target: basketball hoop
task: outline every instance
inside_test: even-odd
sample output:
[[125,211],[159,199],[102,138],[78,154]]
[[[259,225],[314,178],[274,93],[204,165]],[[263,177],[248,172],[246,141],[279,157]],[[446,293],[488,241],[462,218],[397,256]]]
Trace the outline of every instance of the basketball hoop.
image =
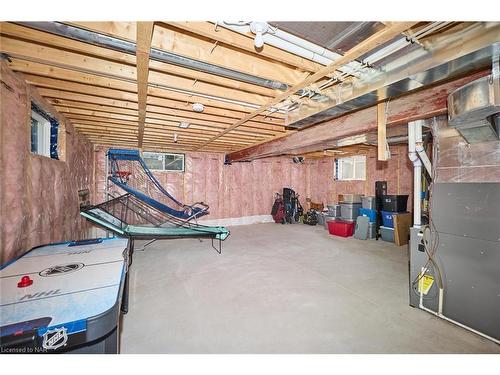
[[129,171],[117,171],[115,172],[118,177],[127,179],[128,181],[128,179],[131,175],[132,173]]

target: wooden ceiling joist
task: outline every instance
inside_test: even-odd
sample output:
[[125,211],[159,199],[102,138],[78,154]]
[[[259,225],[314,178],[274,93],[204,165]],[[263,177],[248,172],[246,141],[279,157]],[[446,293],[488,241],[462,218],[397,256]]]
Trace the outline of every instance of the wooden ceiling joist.
[[[72,40],[41,31],[9,23],[5,23],[2,28],[1,33],[7,36],[29,42],[43,41],[44,46],[55,48],[61,48],[73,52],[125,64],[132,66],[136,64],[136,59],[134,55],[124,53],[78,41]],[[161,81],[162,73],[166,73],[170,75],[213,84],[216,85],[270,97],[275,95],[275,90],[270,89],[252,84],[238,81],[174,65],[152,60],[150,63],[150,73],[153,82]]]
[[[287,98],[294,97],[299,89],[310,89],[317,86],[341,67],[411,27],[414,23],[386,23],[382,30],[356,45],[344,55],[327,67],[269,45],[259,51],[255,51],[253,36],[240,34],[210,22],[76,22],[70,24],[135,43],[135,54],[130,50],[126,53],[19,25],[14,23],[2,22],[0,30],[0,51],[8,56],[10,68],[19,73],[71,123],[94,144],[133,147],[155,150],[218,152],[232,152],[285,137],[297,132],[285,129],[285,112],[271,112]],[[157,49],[242,73],[287,84],[289,89],[283,92],[251,80],[215,74],[150,58],[151,48]],[[192,103],[204,104],[203,113],[193,112]],[[185,129],[179,127],[180,122],[189,122],[189,127]],[[178,138],[177,142],[172,141],[175,133]]]
[[[98,88],[93,88],[96,94],[92,95],[72,92],[59,89],[39,88],[41,95],[52,101],[65,100],[90,104],[106,106],[119,109],[128,109],[137,110],[137,103],[99,96],[95,95],[100,93]],[[187,110],[192,110],[191,106],[189,103],[161,98],[148,95],[148,104],[152,104],[159,108]],[[210,107],[205,107],[204,113],[232,119],[238,119],[241,112],[230,111],[225,109],[221,110]],[[266,119],[262,116],[255,118],[256,126],[262,124],[269,125],[262,128],[281,132],[283,126],[282,122],[270,122],[271,118]],[[251,121],[246,124],[252,124]]]
[[[38,87],[53,89],[63,89],[74,93],[91,95],[99,97],[109,98],[132,102],[137,102],[138,98],[137,94],[125,91],[118,90],[71,82],[28,74],[24,74],[26,81],[31,84]],[[283,131],[281,126],[274,129],[274,125],[261,124],[256,122],[252,122],[247,125],[252,125],[258,128],[280,131]],[[205,120],[199,119],[205,115],[198,115],[190,111],[193,117],[188,117],[184,118],[178,115],[180,121],[190,118],[194,121],[198,121],[202,124]],[[216,122],[230,124],[232,121],[221,118]]]
[[259,56],[268,58],[270,60],[278,62],[297,68],[306,72],[314,72],[322,67],[322,65],[287,52],[273,46],[267,45],[260,52],[256,52],[253,38],[245,36],[209,22],[198,22],[185,21],[181,22],[168,22],[167,24],[172,26],[217,42],[243,50]]
[[243,124],[257,115],[286,99],[299,90],[303,89],[336,70],[340,67],[350,62],[393,38],[412,26],[417,22],[402,22],[400,23],[392,23],[363,41],[353,47],[341,57],[327,66],[319,70],[281,94],[269,101],[264,105],[249,114],[224,131],[207,142],[207,144],[223,136],[232,130]]
[[[72,82],[68,82],[45,77],[35,76],[29,74],[24,76],[28,82],[36,86],[41,88],[42,95],[47,96],[56,100],[64,96],[62,92],[56,92],[52,93],[43,89],[54,89],[58,87],[71,92],[64,97],[75,98],[73,93],[82,94],[87,94],[89,101],[97,102],[95,97],[116,99],[127,102],[137,102],[137,95],[133,93],[81,84]],[[214,116],[203,114],[197,114],[191,111],[184,111],[168,109],[168,107],[155,106],[155,112],[170,114],[173,116],[178,117],[178,121],[188,120],[192,122],[205,123],[202,121],[209,121],[214,123],[227,124],[228,127],[234,120],[218,116]],[[267,130],[279,133],[284,131],[283,127],[276,124],[261,123],[253,121],[250,121],[245,124],[249,128]],[[125,103],[122,107],[131,107],[129,103]],[[108,101],[103,101],[107,104],[112,104]]]
[[[0,40],[3,52],[13,57],[62,68],[79,71],[83,73],[92,73],[98,76],[100,75],[105,77],[132,82],[136,82],[136,70],[135,66],[116,62],[94,57],[81,53],[77,53],[41,45],[34,43],[10,38],[3,35]],[[267,101],[267,97],[260,95],[207,83],[195,80],[164,73],[153,72],[150,84],[160,85],[191,92],[195,95],[197,93],[204,95],[217,96],[229,100],[236,100],[251,103],[258,105],[263,104]]]
[[[54,107],[64,114],[72,113],[77,114],[85,114],[91,116],[110,118],[121,120],[137,121],[137,111],[122,109],[118,113],[114,107],[105,107],[84,103],[72,102],[68,103],[60,100],[49,100]],[[284,133],[284,131],[279,132],[262,129],[252,129],[242,127],[231,133],[252,136],[266,136]],[[197,124],[195,119],[195,122],[190,122],[189,129],[193,129],[193,131],[199,131],[214,132],[214,134],[224,129],[226,125],[218,124],[214,122],[209,125],[201,125]],[[162,117],[150,111],[148,106],[146,121],[150,123],[155,120],[162,120]],[[174,127],[178,127],[178,120],[176,117],[175,120],[169,121],[162,121],[163,124],[169,124]]]
[[[152,47],[157,49],[171,52],[176,54],[245,73],[269,79],[278,80],[284,83],[291,84],[301,81],[306,73],[292,67],[276,64],[262,56],[239,49],[232,46],[218,45],[214,47],[214,42],[192,34],[173,29],[167,24],[158,22],[153,34]],[[118,28],[113,22],[72,22],[73,25],[120,38],[134,41],[134,25],[122,25]]]
[[[137,121],[127,121],[98,117],[85,116],[63,112],[62,113],[70,120],[96,125],[94,126],[98,128],[107,125],[111,125],[122,126],[126,128],[133,128],[137,126]],[[199,138],[208,138],[218,131],[212,131],[210,132],[206,131],[202,132],[179,128],[178,126],[167,123],[158,123],[147,121],[144,123],[150,128],[156,130],[160,136],[163,131],[170,130],[180,133],[193,133],[197,134]],[[263,136],[251,136],[238,134],[229,137],[233,139],[245,139],[250,141],[253,140],[266,138]]]
[[142,148],[144,133],[146,113],[149,69],[149,60],[154,23],[152,22],[137,22],[137,35],[136,40],[137,46],[136,50],[137,70],[137,85],[138,107],[138,147]]

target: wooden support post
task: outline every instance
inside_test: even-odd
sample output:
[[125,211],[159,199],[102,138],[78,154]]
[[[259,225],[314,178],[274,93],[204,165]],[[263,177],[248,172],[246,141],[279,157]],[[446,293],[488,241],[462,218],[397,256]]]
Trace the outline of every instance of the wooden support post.
[[152,36],[154,24],[153,22],[137,22],[137,38],[136,45],[137,43],[136,55],[137,77],[138,105],[138,147],[142,148],[145,124],[147,99],[149,67],[149,57],[150,53]]
[[386,102],[382,102],[377,104],[377,117],[378,143],[377,141],[378,147],[378,160],[383,161],[388,160],[389,156],[387,140],[386,135],[386,125],[387,121],[386,116],[386,106],[387,106]]
[[[372,106],[322,123],[297,132],[290,133],[278,138],[229,153],[228,157],[232,162],[254,160],[260,158],[279,155],[293,151],[299,154],[331,148],[340,139],[371,133],[377,131],[377,112],[376,107]],[[387,125],[389,132],[393,126],[406,125],[408,122],[447,114],[447,96],[458,88],[481,77],[487,76],[491,71],[484,70],[468,76],[450,81],[438,86],[434,86],[391,100],[387,117]]]

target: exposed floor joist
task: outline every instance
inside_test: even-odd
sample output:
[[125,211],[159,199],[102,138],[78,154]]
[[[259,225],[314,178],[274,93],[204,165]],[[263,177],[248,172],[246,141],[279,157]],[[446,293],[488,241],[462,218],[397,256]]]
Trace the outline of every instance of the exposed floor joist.
[[137,78],[138,112],[138,147],[142,148],[144,133],[146,114],[149,67],[149,57],[151,46],[151,40],[153,32],[154,24],[153,22],[137,22],[137,36],[136,40],[137,46],[136,54],[137,64]]
[[[253,35],[244,35],[219,26],[211,22],[172,22],[159,21],[142,23],[130,22],[75,22],[69,24],[130,42],[134,48],[121,52],[110,44],[95,44],[89,39],[83,39],[39,25],[0,22],[0,51],[5,54],[11,69],[22,74],[28,82],[83,134],[96,144],[114,141],[129,147],[137,147],[142,137],[144,147],[170,148],[187,151],[191,150],[232,152],[264,144],[293,135],[294,139],[303,136],[285,128],[285,122],[289,120],[284,112],[271,112],[286,99],[296,100],[298,89],[316,89],[328,77],[338,73],[339,69],[414,25],[415,23],[384,23],[384,29],[354,46],[343,56],[327,67],[294,54],[267,44],[260,50],[255,50]],[[192,66],[159,61],[149,57],[150,49],[167,52],[252,76],[288,85],[288,91],[281,91],[254,80],[246,81],[198,70]],[[323,103],[315,97],[301,99],[300,104]],[[202,113],[194,112],[192,106],[195,102],[205,105]],[[420,23],[413,31],[427,27],[430,23]],[[190,123],[187,129],[179,128],[180,121]],[[322,91],[326,98],[328,90],[335,90],[336,84]],[[172,142],[174,133],[180,138],[177,143]]]
[[343,65],[350,62],[380,45],[392,39],[392,38],[413,26],[416,22],[404,22],[400,23],[391,23],[383,29],[352,48],[336,61],[318,71],[269,101],[267,103],[243,118],[230,127],[208,141],[202,147],[210,143],[223,136],[232,130],[238,127],[255,116],[278,104],[282,101],[288,98],[299,90],[304,88],[333,72]]

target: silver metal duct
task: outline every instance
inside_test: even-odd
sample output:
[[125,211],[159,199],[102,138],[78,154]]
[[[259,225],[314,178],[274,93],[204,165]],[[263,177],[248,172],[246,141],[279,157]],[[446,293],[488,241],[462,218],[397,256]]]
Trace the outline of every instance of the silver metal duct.
[[342,83],[322,91],[327,100],[309,101],[302,102],[296,109],[289,111],[286,121],[287,127],[300,128],[342,116],[347,113],[374,105],[379,102],[405,94],[413,90],[476,71],[490,66],[492,58],[500,44],[500,23],[475,23],[439,40],[425,48],[419,48],[398,59],[389,62],[381,71],[365,78]]
[[500,77],[492,75],[483,77],[459,88],[449,95],[448,100],[449,126],[457,129],[468,143],[472,143],[499,140],[498,117],[500,110]]
[[[154,60],[171,64],[194,70],[227,78],[263,87],[285,91],[289,89],[289,85],[278,81],[267,79],[200,61],[162,50],[151,48],[150,53],[150,58]],[[76,27],[58,22],[16,22],[16,24],[71,39],[79,41],[125,53],[132,54],[136,54],[136,44],[132,42]],[[312,93],[307,90],[298,90],[297,95],[309,95]]]

